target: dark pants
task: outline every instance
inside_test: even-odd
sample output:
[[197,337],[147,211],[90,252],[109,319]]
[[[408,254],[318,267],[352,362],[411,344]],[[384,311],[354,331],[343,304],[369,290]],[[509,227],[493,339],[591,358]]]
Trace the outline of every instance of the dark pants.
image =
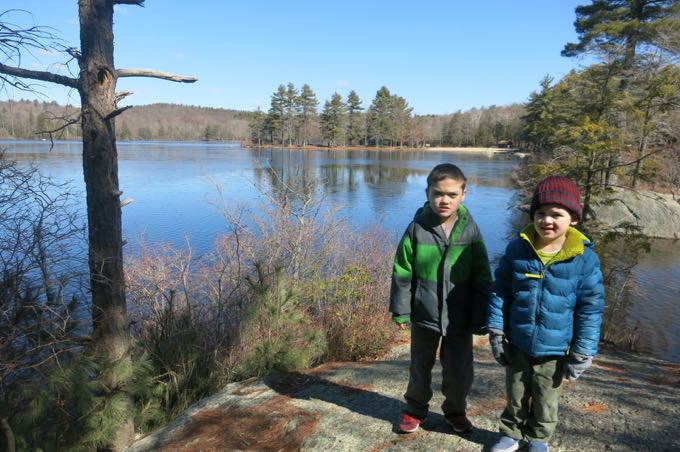
[[537,441],[548,442],[554,433],[558,422],[558,403],[562,387],[563,359],[559,357],[533,358],[512,345],[510,351],[510,366],[506,366],[506,382],[507,406],[500,418],[500,432],[517,440],[524,439],[531,441]]
[[456,414],[464,414],[466,410],[466,399],[472,384],[473,374],[472,334],[467,332],[457,335],[442,336],[438,333],[414,326],[411,327],[411,360],[409,381],[405,397],[407,403],[406,410],[416,417],[423,418],[427,415],[429,408],[429,402],[433,394],[432,387],[432,369],[435,363],[437,351],[441,343],[440,358],[443,379],[441,389],[445,399],[441,407],[445,416]]

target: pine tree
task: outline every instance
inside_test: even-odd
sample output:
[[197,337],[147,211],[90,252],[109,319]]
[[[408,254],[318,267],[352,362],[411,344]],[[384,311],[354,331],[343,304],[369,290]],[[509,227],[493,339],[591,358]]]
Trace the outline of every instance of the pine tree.
[[592,4],[579,6],[575,10],[577,18],[574,24],[579,37],[579,42],[566,44],[562,52],[563,56],[573,57],[585,53],[593,53],[614,56],[621,64],[622,69],[627,70],[632,69],[638,48],[642,46],[656,46],[663,25],[669,21],[678,21],[678,6],[676,0],[593,0]]
[[331,100],[325,102],[323,111],[321,117],[321,127],[323,139],[327,142],[329,146],[335,146],[342,143],[344,136],[346,116],[346,108],[341,96],[337,92],[332,95]]
[[293,83],[289,82],[285,90],[283,97],[283,125],[285,133],[287,136],[288,146],[292,145],[297,134],[296,120],[299,115],[300,109],[300,103],[297,89]]
[[262,144],[262,140],[265,129],[265,116],[261,110],[258,106],[251,119],[249,123],[250,135],[251,142],[256,144],[261,147]]
[[286,89],[284,85],[280,84],[276,92],[272,94],[270,106],[266,120],[266,128],[270,136],[270,140],[273,145],[274,139],[275,136],[279,138],[282,145],[284,141],[284,121],[286,97]]
[[392,96],[388,88],[383,86],[377,92],[368,110],[367,127],[368,136],[375,146],[380,147],[387,140],[392,139],[395,130],[392,112]]
[[363,117],[361,113],[363,109],[361,105],[362,101],[353,89],[348,95],[346,103],[347,113],[347,124],[346,139],[349,145],[352,145],[359,142],[364,135]]
[[395,135],[394,134],[395,141],[399,146],[403,146],[405,141],[409,138],[411,130],[411,114],[413,109],[407,105],[409,104],[403,97],[394,95],[391,100],[395,130],[394,129]]
[[314,128],[314,124],[317,114],[318,101],[316,95],[308,84],[304,84],[299,95],[299,101],[300,111],[299,116],[301,145],[305,146],[308,144]]

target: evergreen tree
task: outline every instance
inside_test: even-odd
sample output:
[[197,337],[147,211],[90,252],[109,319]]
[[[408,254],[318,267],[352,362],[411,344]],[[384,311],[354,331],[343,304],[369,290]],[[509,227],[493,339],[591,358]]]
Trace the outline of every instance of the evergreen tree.
[[272,94],[270,106],[266,120],[266,129],[270,136],[270,140],[273,145],[274,139],[275,136],[279,138],[282,145],[284,141],[284,121],[286,98],[286,87],[281,83],[278,87],[276,92]]
[[388,88],[383,86],[377,92],[368,110],[367,125],[367,130],[369,138],[375,146],[380,146],[389,140],[393,139],[395,130],[393,111],[393,103],[392,96]]
[[627,70],[632,69],[638,48],[642,46],[653,46],[657,45],[663,25],[670,21],[678,23],[678,6],[676,0],[593,0],[591,5],[578,6],[575,11],[577,18],[574,24],[579,37],[579,42],[566,44],[561,55],[570,57],[592,52],[604,55],[610,55],[620,62],[622,69]]
[[346,104],[347,110],[347,124],[346,139],[349,145],[353,145],[361,140],[364,135],[364,120],[361,112],[363,111],[362,102],[356,92],[353,89],[348,95]]
[[462,113],[459,111],[450,116],[449,120],[444,126],[445,130],[443,132],[443,143],[447,144],[454,147],[458,147],[462,146],[463,139],[462,138],[463,133],[462,130]]
[[[654,176],[653,172],[645,174],[644,161],[661,149],[657,142],[672,141],[677,140],[677,133],[673,137],[672,126],[674,119],[673,113],[677,113],[680,108],[680,68],[674,65],[667,65],[655,66],[650,64],[632,80],[626,95],[621,103],[627,114],[631,119],[630,126],[627,130],[630,134],[630,141],[635,144],[634,164],[630,174],[632,187],[636,187],[640,180],[646,179],[651,181]],[[650,141],[657,141],[656,146],[649,150]]]
[[262,145],[262,141],[265,130],[265,116],[261,110],[258,106],[251,119],[249,123],[250,135],[251,142],[260,146]]
[[342,143],[344,136],[346,116],[346,108],[341,96],[337,92],[332,95],[331,100],[325,102],[323,111],[321,117],[321,126],[322,136],[329,146],[335,146]]
[[553,78],[547,75],[541,82],[541,90],[530,95],[527,105],[527,113],[524,119],[526,124],[524,132],[531,148],[538,151],[551,147],[556,143],[554,141],[556,132],[560,124],[557,101],[557,89],[552,86]]
[[300,102],[297,89],[293,83],[289,82],[285,90],[283,97],[283,125],[289,146],[293,144],[297,135],[296,119],[297,119],[300,113]]
[[305,146],[308,144],[314,128],[314,124],[317,114],[318,101],[316,95],[308,84],[304,84],[301,90],[299,97],[300,112],[299,116],[301,145]]
[[394,124],[394,137],[395,141],[398,146],[403,146],[405,141],[409,138],[411,130],[411,114],[413,109],[409,107],[407,102],[403,97],[394,95],[391,99],[391,105]]

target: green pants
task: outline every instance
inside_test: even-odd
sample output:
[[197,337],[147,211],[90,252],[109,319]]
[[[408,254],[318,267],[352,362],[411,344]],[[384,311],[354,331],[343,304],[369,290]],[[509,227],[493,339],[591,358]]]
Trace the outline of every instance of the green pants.
[[510,355],[510,366],[506,366],[506,383],[507,405],[500,418],[500,432],[514,439],[521,440],[548,442],[554,433],[557,425],[558,417],[558,403],[561,391],[561,386],[563,375],[563,358],[556,357],[533,358],[512,345]]

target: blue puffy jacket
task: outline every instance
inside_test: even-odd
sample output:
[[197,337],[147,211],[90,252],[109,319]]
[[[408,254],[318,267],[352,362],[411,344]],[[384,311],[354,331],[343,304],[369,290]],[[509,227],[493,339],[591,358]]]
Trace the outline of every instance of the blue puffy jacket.
[[487,325],[489,329],[503,330],[509,341],[529,355],[536,357],[565,355],[570,350],[581,355],[594,356],[597,352],[602,316],[604,308],[604,285],[598,257],[593,250],[593,243],[583,234],[574,228],[569,229],[564,246],[551,263],[544,267],[533,246],[534,229],[530,224],[520,233],[520,237],[510,242],[496,272],[491,295]]

